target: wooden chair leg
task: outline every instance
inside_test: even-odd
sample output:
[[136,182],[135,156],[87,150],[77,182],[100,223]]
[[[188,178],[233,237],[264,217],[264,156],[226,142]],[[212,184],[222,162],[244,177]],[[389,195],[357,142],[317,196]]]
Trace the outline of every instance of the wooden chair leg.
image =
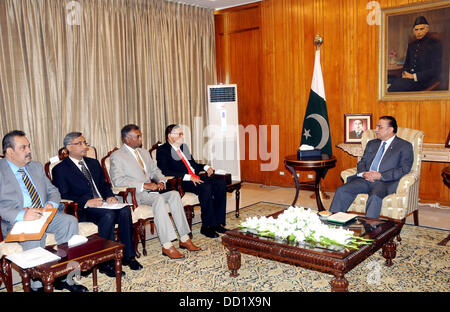
[[146,245],[146,231],[145,227],[146,223],[145,220],[140,219],[139,222],[139,232],[142,246],[143,250],[142,254],[145,256],[147,256]]
[[417,210],[416,209],[413,213],[414,223],[415,226],[418,226],[419,224],[419,213],[418,215],[419,211]]
[[133,224],[133,238],[134,248],[136,253],[136,257],[139,258],[140,258],[141,255],[139,251],[138,250],[139,236],[140,238],[139,231],[139,222],[137,222]]

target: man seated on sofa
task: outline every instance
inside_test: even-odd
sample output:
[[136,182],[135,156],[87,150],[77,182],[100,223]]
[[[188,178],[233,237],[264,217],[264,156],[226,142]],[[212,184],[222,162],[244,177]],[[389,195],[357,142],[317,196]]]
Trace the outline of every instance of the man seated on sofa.
[[334,213],[339,212],[346,212],[358,194],[362,193],[369,194],[368,200],[366,206],[366,216],[370,218],[378,218],[380,214],[383,198],[390,194],[395,193],[400,179],[411,170],[414,158],[413,149],[411,143],[396,136],[398,124],[393,116],[382,116],[379,120],[376,126],[376,131],[377,139],[370,140],[367,144],[363,155],[357,166],[357,174],[349,177],[346,183],[337,189],[329,210]]

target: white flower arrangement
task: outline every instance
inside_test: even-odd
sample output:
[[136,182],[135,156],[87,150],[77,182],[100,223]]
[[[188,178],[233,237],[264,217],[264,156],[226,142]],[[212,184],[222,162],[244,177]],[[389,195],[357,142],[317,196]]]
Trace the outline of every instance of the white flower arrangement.
[[317,214],[308,208],[290,206],[275,219],[272,217],[258,217],[256,216],[248,218],[240,224],[240,228],[247,230],[261,236],[283,239],[300,243],[308,243],[314,245],[319,245],[331,249],[342,249],[342,247],[349,249],[358,249],[360,245],[370,244],[371,240],[356,236],[352,231],[341,227],[330,226],[322,222]]

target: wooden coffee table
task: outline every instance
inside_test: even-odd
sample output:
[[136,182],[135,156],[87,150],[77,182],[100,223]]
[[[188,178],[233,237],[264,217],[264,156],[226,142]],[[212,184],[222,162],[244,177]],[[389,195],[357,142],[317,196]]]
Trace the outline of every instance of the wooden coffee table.
[[97,279],[97,273],[98,265],[107,261],[115,260],[116,281],[116,287],[117,293],[121,291],[122,260],[123,254],[123,244],[101,238],[97,233],[88,237],[88,241],[84,244],[70,248],[69,249],[67,243],[63,244],[57,246],[57,250],[52,246],[47,246],[46,249],[62,258],[58,261],[50,262],[32,268],[24,269],[6,259],[7,270],[11,273],[11,267],[18,271],[22,278],[23,287],[25,292],[30,292],[30,278],[39,279],[43,282],[45,292],[53,292],[53,281],[59,277],[64,276],[77,269],[84,272],[92,269],[93,283],[93,291],[98,292]]
[[[392,261],[396,255],[396,244],[394,239],[400,232],[404,223],[387,220],[382,220],[382,222],[374,229],[365,234],[364,238],[375,239],[370,245],[364,245],[357,250],[343,251],[339,252],[311,246],[307,245],[299,245],[256,235],[236,229],[228,231],[222,237],[222,243],[229,250],[227,253],[227,260],[228,266],[231,271],[230,276],[234,277],[238,276],[238,270],[241,265],[241,253],[252,255],[268,259],[290,264],[333,275],[335,277],[330,282],[332,291],[348,291],[348,282],[345,278],[344,275],[364,260],[381,248],[383,257],[386,259],[386,265],[391,267]],[[380,220],[361,217],[362,220],[379,222]],[[283,211],[271,215],[275,218]]]

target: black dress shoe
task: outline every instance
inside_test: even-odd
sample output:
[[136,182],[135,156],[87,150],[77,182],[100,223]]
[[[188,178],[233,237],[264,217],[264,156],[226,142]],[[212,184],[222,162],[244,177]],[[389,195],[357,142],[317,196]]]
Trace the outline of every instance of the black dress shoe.
[[207,237],[211,238],[215,238],[219,237],[219,236],[213,228],[214,227],[201,227],[200,233],[206,236]]
[[54,282],[54,288],[58,290],[62,290],[65,289],[70,291],[71,292],[88,292],[88,290],[85,286],[78,284],[75,283],[71,285],[68,284],[67,281],[59,281],[59,280]]
[[122,259],[122,265],[128,266],[131,270],[140,270],[144,267],[133,257],[131,257],[127,259]]
[[218,225],[214,227],[214,230],[219,233],[223,233],[222,234],[229,230],[222,226],[222,225]]
[[[99,267],[99,272],[108,276],[109,277],[114,278],[116,277],[115,266],[110,263],[105,263]],[[125,272],[123,270],[122,273],[122,277],[125,276]]]

